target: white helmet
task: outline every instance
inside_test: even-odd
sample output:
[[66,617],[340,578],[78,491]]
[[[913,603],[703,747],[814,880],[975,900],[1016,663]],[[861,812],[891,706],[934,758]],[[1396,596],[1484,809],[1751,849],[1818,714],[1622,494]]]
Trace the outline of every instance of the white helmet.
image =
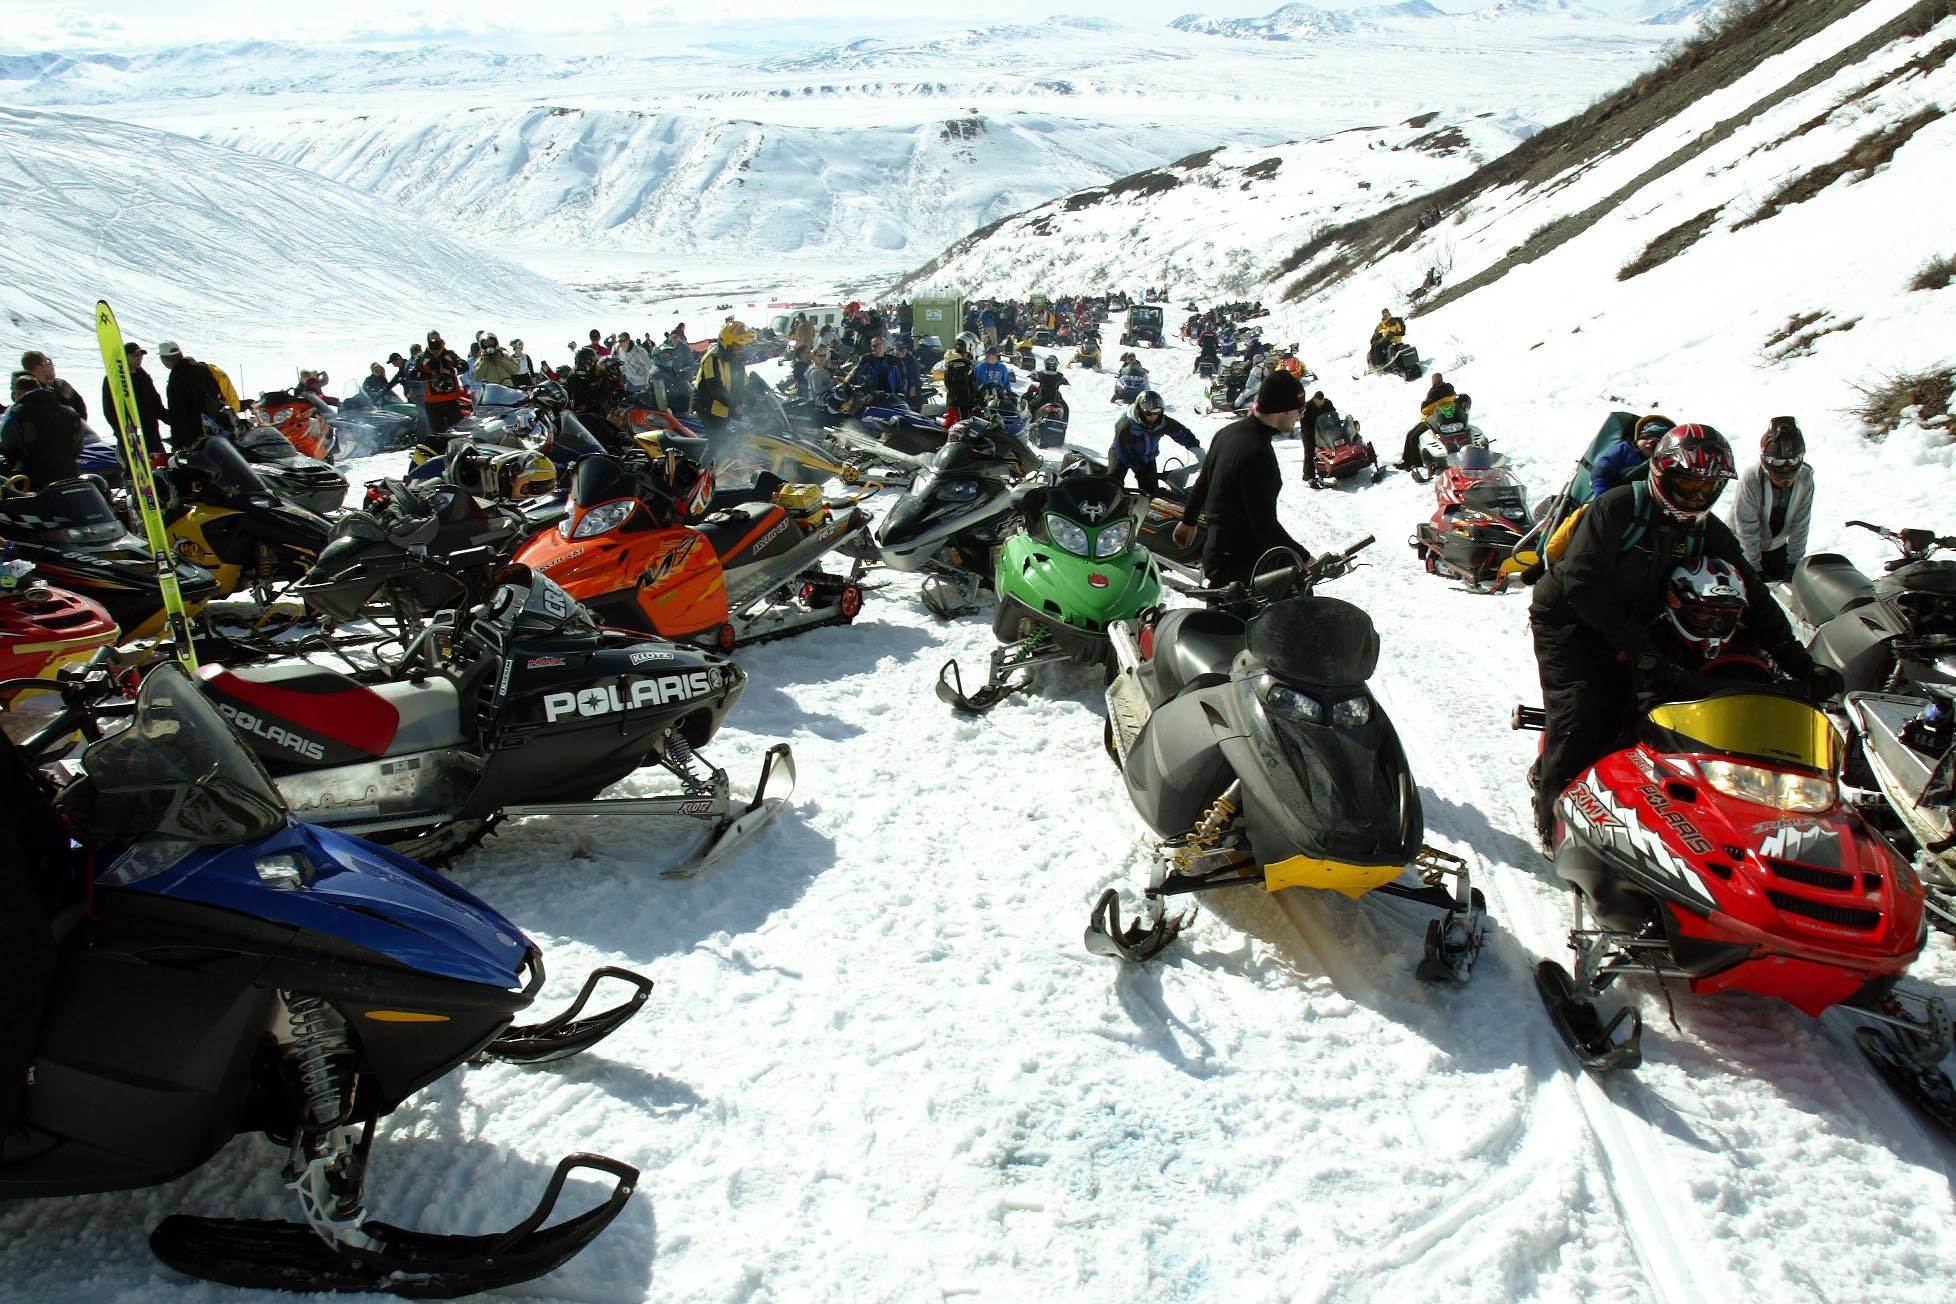
[[1717,656],[1738,631],[1748,603],[1744,580],[1730,563],[1718,557],[1702,557],[1695,562],[1675,567],[1666,585],[1666,618],[1678,636],[1708,661]]

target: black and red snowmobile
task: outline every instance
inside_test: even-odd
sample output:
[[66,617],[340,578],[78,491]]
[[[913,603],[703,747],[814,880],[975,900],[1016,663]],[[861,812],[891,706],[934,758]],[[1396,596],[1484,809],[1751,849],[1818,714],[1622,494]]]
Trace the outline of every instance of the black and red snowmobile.
[[[1897,986],[1927,940],[1923,888],[1912,870],[1842,797],[1836,781],[1842,738],[1817,707],[1755,676],[1701,679],[1684,700],[1663,701],[1641,712],[1631,744],[1604,757],[1569,784],[1558,801],[1552,843],[1556,871],[1575,893],[1574,972],[1546,959],[1537,966],[1537,989],[1553,1023],[1582,1065],[1593,1072],[1634,1068],[1641,1063],[1641,1013],[1627,1005],[1605,1018],[1594,1002],[1614,984],[1638,975],[1682,983],[1693,995],[1740,992],[1782,999],[1812,1017],[1839,1006],[1858,1016],[1860,1049],[1894,1088],[1945,1131],[1956,1135],[1956,1090],[1939,1066],[1952,1047],[1951,1016],[1941,1001]],[[1544,728],[1544,713],[1524,706],[1515,712],[1516,728]]]
[[1510,579],[1503,566],[1530,525],[1523,485],[1500,457],[1478,443],[1462,447],[1435,482],[1436,507],[1431,519],[1419,525],[1410,543],[1429,573],[1456,579],[1474,592],[1500,592]]
[[1371,443],[1361,437],[1359,420],[1352,417],[1339,417],[1326,411],[1318,417],[1315,425],[1314,462],[1316,475],[1321,480],[1342,481],[1353,477],[1369,468],[1374,484],[1383,477],[1385,469]]

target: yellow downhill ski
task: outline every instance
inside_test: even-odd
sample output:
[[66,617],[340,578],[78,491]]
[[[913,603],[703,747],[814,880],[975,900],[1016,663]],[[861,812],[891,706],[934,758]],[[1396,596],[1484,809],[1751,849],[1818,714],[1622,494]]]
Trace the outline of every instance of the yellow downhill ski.
[[196,671],[197,663],[189,624],[178,583],[175,561],[159,505],[122,334],[108,302],[98,301],[96,314],[98,342],[115,410],[113,414],[128,468],[133,495],[141,515],[168,624],[174,640],[177,659],[187,671]]

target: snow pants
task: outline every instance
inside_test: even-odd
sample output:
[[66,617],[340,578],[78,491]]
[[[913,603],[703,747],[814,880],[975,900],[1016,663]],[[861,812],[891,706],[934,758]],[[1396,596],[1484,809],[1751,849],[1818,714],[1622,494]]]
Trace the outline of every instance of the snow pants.
[[1536,828],[1546,841],[1554,826],[1554,808],[1565,788],[1590,766],[1620,745],[1634,697],[1629,672],[1593,632],[1580,625],[1547,625],[1531,621],[1547,723],[1535,795]]
[[55,968],[56,952],[46,907],[34,875],[36,833],[26,827],[34,805],[25,798],[32,779],[11,744],[0,739],[0,780],[5,782],[8,800],[0,805],[0,1138],[16,1125]]

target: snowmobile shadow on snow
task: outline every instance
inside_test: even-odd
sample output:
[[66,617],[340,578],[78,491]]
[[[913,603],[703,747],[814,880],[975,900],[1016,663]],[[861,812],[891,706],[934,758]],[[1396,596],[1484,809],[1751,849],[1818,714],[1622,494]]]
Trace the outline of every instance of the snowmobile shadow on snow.
[[1484,812],[1473,806],[1452,801],[1439,791],[1421,786],[1421,798],[1431,830],[1457,845],[1473,848],[1486,863],[1517,870],[1558,886],[1551,863],[1543,857],[1536,846],[1523,838],[1490,822]]

